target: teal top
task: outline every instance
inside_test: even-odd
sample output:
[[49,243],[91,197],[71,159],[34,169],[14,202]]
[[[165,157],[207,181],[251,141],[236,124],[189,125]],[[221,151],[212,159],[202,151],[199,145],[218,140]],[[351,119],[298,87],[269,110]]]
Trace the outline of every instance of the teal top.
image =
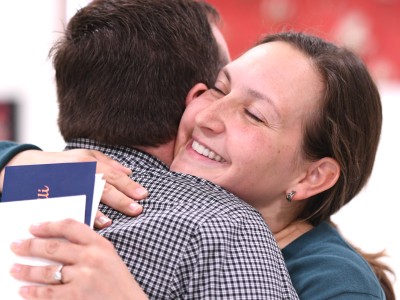
[[[14,142],[10,141],[8,141],[2,140],[4,141],[0,141],[0,170],[2,170],[13,157],[19,153],[24,151],[27,150],[41,150],[40,148],[34,145],[30,144],[18,144]],[[1,200],[1,192],[0,190],[0,202]]]
[[323,222],[310,231],[300,237],[286,247],[282,250],[285,261],[294,286],[299,295],[300,299],[309,300],[335,299],[352,300],[385,299],[384,292],[378,280],[367,261],[350,246],[341,236],[338,231],[327,223]]

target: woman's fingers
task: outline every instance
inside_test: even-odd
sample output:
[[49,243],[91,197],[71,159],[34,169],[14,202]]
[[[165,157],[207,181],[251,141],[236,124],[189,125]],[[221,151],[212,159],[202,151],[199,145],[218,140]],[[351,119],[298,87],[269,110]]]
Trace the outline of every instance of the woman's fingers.
[[105,216],[102,212],[98,211],[97,210],[94,223],[94,227],[97,229],[102,229],[107,227],[111,225],[112,221],[112,220]]
[[[19,249],[36,249],[40,245],[44,245],[50,252],[59,247],[68,247],[74,245],[85,245],[90,244],[103,246],[110,242],[91,229],[85,224],[72,219],[63,219],[65,220],[50,222],[45,222],[31,225],[29,230],[34,236],[48,240],[44,241],[40,241],[41,244],[33,244],[38,242],[33,239],[22,240],[14,242],[12,248],[16,251],[22,251]],[[64,245],[68,240],[71,245],[67,244]],[[76,249],[67,249],[71,251]]]
[[[84,298],[78,298],[76,294],[72,288],[68,285],[47,285],[45,286],[25,286],[20,289],[19,293],[24,299],[29,300],[67,300],[86,299]],[[85,298],[88,299],[90,298]]]
[[[136,216],[140,214],[143,209],[141,205],[131,199],[138,200],[144,199],[148,195],[148,191],[139,184],[135,182],[129,177],[126,175],[131,175],[131,170],[122,166],[121,164],[98,151],[88,150],[92,156],[97,160],[97,166],[96,173],[103,173],[103,177],[106,181],[101,200],[105,204],[120,212],[130,216]],[[95,227],[99,229],[109,226],[112,223],[105,219],[104,215],[98,214],[95,220]]]
[[139,184],[135,182],[127,176],[132,174],[131,170],[127,168],[122,166],[121,164],[100,152],[93,150],[86,150],[90,151],[91,155],[96,159],[97,163],[97,167],[96,172],[104,174],[103,178],[107,181],[107,183],[128,197],[136,200],[140,200],[145,198],[148,194],[147,190]]
[[71,264],[75,264],[78,262],[95,265],[99,264],[106,253],[115,253],[114,247],[109,241],[92,230],[87,225],[71,219],[54,222],[48,222],[32,225],[29,230],[36,238],[15,241],[11,246],[11,250],[16,254],[20,256],[24,256],[37,257],[59,262],[66,265]]
[[20,256],[27,256],[38,257],[54,261],[63,261],[64,264],[70,264],[74,263],[79,260],[79,256],[81,256],[79,246],[74,244],[68,243],[64,240],[58,239],[45,239],[33,238],[35,239],[20,240],[15,242],[11,244],[11,250],[16,254]]
[[[141,213],[143,209],[141,205],[137,203],[130,198],[132,196],[137,197],[134,199],[139,200],[147,196],[147,190],[143,189],[142,187],[127,176],[119,177],[119,181],[115,180],[112,182],[116,182],[114,186],[110,180],[110,174],[104,174],[103,178],[107,181],[106,182],[102,195],[101,202],[111,207],[116,210],[121,212],[127,215],[133,216],[137,216]],[[128,195],[124,193],[129,193],[129,197]]]
[[[10,272],[13,277],[20,280],[42,284],[64,284],[69,282],[68,278],[68,266],[54,264],[45,266],[31,266],[19,264],[14,264]],[[60,278],[55,275],[59,273]]]

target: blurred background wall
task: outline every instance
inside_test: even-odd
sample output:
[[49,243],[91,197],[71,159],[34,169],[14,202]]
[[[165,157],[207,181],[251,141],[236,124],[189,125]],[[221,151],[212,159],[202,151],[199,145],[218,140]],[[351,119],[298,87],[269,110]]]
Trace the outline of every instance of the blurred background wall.
[[381,80],[400,80],[400,32],[400,0],[232,0],[228,1],[222,0],[209,0],[221,13],[224,19],[223,30],[233,56],[236,57],[256,41],[262,34],[290,29],[300,30],[313,33],[350,47],[362,56],[368,63],[372,72]]
[[[400,144],[398,132],[400,128],[400,36],[400,0],[208,0],[217,7],[224,19],[222,30],[226,37],[233,59],[238,56],[252,45],[261,34],[288,29],[305,30],[341,44],[347,45],[361,55],[368,65],[379,86],[382,96],[384,116],[383,131],[375,168],[368,185],[362,193],[334,217],[345,237],[365,251],[378,251],[386,249],[388,256],[386,261],[400,277],[400,240],[398,232],[400,225],[400,197],[397,187],[400,182]],[[89,0],[1,0],[0,6],[0,139],[12,139],[20,142],[37,144],[47,151],[59,151],[63,149],[63,141],[57,127],[57,109],[52,66],[47,57],[49,48],[63,30],[67,19],[81,6],[86,4]],[[396,295],[400,298],[400,283],[398,279],[395,283]]]

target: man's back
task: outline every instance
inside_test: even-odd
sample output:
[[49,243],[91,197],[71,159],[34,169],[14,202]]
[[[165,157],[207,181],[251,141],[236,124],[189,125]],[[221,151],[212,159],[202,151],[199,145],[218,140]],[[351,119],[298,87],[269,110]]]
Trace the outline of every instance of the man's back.
[[133,178],[148,189],[150,196],[141,203],[144,208],[143,214],[136,218],[128,217],[105,206],[101,208],[113,221],[112,226],[100,232],[103,236],[112,241],[118,252],[136,279],[151,299],[297,299],[293,289],[280,252],[272,235],[258,212],[225,190],[207,181],[193,176],[170,172],[166,165],[147,154],[127,148],[109,148],[87,143],[81,142],[69,144],[71,148],[82,147],[100,150],[135,170]]

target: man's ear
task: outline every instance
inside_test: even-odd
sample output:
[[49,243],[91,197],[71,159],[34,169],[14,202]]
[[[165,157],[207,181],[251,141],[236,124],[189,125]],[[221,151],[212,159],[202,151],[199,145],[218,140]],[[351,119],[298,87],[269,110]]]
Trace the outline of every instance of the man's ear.
[[291,187],[293,191],[297,191],[293,199],[294,201],[299,200],[304,200],[309,198],[315,195],[325,191],[335,185],[339,178],[340,174],[340,167],[336,160],[328,157],[325,157],[315,162],[312,162],[308,167],[306,171],[294,186]]
[[198,83],[190,90],[186,98],[185,105],[188,106],[190,102],[197,98],[198,97],[203,93],[208,90],[207,86],[206,85],[202,83]]

